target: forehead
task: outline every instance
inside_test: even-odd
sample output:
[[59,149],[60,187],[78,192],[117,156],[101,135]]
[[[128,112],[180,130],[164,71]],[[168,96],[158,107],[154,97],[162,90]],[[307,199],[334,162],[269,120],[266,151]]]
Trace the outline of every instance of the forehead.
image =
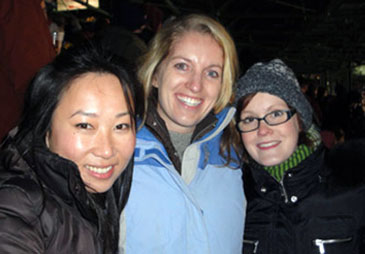
[[108,73],[87,73],[82,75],[71,81],[67,88],[62,94],[58,103],[57,108],[62,107],[66,107],[71,109],[74,107],[90,106],[91,105],[100,107],[101,106],[109,104],[109,106],[119,106],[126,103],[126,99],[122,87],[122,85],[119,80],[116,76]]
[[[220,52],[223,56],[223,49],[220,45],[210,33],[196,31],[192,30],[193,31],[188,31],[183,33],[175,38],[172,42],[170,47],[169,54],[172,54],[177,51],[182,49],[183,50],[191,46],[199,46],[203,47],[207,46],[214,47],[217,52]],[[204,42],[204,45],[202,45],[202,42]]]
[[256,111],[261,111],[270,109],[275,106],[283,106],[287,107],[288,106],[286,102],[279,97],[278,96],[267,93],[263,93],[259,92],[251,98],[248,104],[242,109],[249,111],[249,110]]
[[107,73],[90,72],[81,75],[70,82],[64,92],[64,95],[71,94],[75,95],[81,93],[90,92],[94,92],[96,91],[102,93],[107,93],[111,90],[118,90],[122,91],[122,85],[119,79],[113,74]]

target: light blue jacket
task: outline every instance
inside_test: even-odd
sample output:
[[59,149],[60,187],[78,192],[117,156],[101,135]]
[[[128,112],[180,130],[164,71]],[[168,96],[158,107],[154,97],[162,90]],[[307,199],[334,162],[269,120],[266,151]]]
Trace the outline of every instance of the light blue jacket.
[[228,125],[234,114],[235,109],[227,108],[217,115],[218,122],[214,129],[210,131],[199,140],[189,145],[185,151],[182,160],[182,176],[177,172],[169,158],[164,147],[145,126],[138,132],[135,154],[135,166],[131,191],[128,202],[121,216],[121,235],[119,244],[121,253],[134,254],[235,254],[241,253],[245,218],[246,202],[243,190],[242,173],[240,169],[233,169],[221,166],[225,163],[219,154],[219,141],[224,127]]

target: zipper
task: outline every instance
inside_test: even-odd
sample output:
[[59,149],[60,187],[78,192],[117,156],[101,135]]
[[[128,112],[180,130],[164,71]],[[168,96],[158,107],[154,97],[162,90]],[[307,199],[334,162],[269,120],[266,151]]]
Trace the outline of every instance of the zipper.
[[317,239],[313,240],[313,242],[319,249],[319,253],[322,254],[326,254],[325,247],[326,244],[331,244],[347,242],[352,240],[352,237],[347,237],[349,238],[339,239]]
[[284,194],[285,203],[288,203],[288,195],[285,188],[284,184],[283,180],[284,182],[285,174],[280,181],[280,183],[279,181],[281,188],[283,196]]
[[192,140],[191,144],[192,143],[198,140],[207,133],[212,130],[216,127],[216,122],[218,121],[214,121],[214,122],[206,126],[201,130],[193,137],[192,136]]
[[243,242],[244,243],[254,245],[253,254],[257,253],[258,243],[259,245],[259,240],[248,240],[244,239]]

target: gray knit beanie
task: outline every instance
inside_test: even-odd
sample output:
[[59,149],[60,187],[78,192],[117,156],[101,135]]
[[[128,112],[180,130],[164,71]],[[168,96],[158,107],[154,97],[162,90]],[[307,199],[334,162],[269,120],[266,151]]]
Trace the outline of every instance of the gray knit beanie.
[[283,100],[290,106],[296,109],[304,125],[304,131],[307,131],[310,127],[312,123],[312,107],[300,89],[300,87],[293,71],[280,59],[275,59],[267,63],[257,63],[250,67],[245,74],[239,80],[237,84],[236,97],[236,104],[241,97],[252,93],[263,92],[271,94],[279,97]]

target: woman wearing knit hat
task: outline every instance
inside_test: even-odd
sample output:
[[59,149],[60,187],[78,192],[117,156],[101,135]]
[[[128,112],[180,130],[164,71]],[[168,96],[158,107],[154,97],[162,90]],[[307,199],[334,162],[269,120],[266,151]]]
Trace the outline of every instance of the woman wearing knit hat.
[[246,220],[244,238],[244,254],[256,253],[260,254],[289,253],[301,254],[316,253],[364,253],[365,209],[365,187],[364,182],[365,148],[363,140],[352,141],[327,152],[319,139],[318,132],[312,123],[312,108],[300,90],[297,80],[292,70],[279,59],[275,59],[267,63],[258,63],[252,66],[239,81],[236,94],[237,118],[237,128],[241,135],[243,147],[242,158],[244,162],[243,173],[247,203]]

